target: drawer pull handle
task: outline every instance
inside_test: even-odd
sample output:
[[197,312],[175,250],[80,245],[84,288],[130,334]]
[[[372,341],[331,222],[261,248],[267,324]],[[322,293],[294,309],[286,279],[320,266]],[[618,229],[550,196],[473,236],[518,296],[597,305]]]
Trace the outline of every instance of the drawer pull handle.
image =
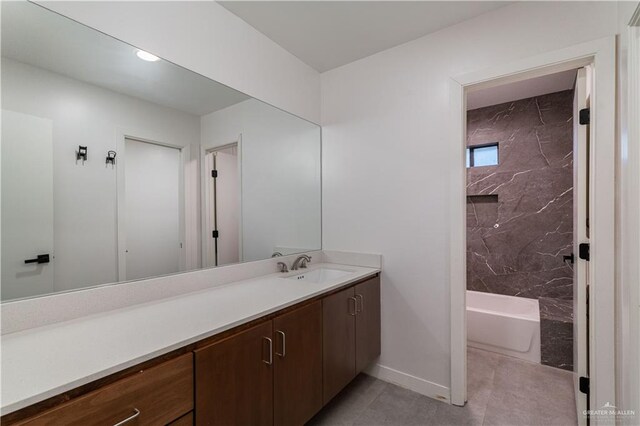
[[282,349],[281,353],[276,352],[276,356],[277,355],[283,358],[286,356],[286,336],[284,332],[279,330],[278,330],[275,332],[281,335],[282,343]]
[[358,309],[358,305],[356,302],[356,313],[358,313],[363,312],[364,308],[364,296],[361,294],[356,294],[355,296],[357,301],[359,298],[360,302],[360,309]]
[[263,358],[263,362],[268,365],[272,365],[273,363],[273,344],[272,339],[267,337],[263,337],[264,340],[267,341],[269,349],[268,348],[269,358],[268,360],[264,360]]
[[125,419],[113,425],[116,426],[121,426],[125,424],[134,419],[140,415],[140,411],[136,408],[134,408],[134,414],[133,414]]
[[[357,299],[354,297],[349,297],[348,300],[348,311],[349,315],[354,316],[357,314]],[[351,301],[353,301],[353,311],[351,308]]]

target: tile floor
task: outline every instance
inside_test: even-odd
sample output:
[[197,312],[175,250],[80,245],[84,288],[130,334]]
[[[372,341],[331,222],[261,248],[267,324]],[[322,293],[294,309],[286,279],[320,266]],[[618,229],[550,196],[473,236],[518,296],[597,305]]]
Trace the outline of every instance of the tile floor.
[[572,376],[570,372],[476,349],[470,348],[468,354],[468,403],[463,407],[453,406],[362,374],[310,421],[308,425],[450,425],[563,426],[577,425]]

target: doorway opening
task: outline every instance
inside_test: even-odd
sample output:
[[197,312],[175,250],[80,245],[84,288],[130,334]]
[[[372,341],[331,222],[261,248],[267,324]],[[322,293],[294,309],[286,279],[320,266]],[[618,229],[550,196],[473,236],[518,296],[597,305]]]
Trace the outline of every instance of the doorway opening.
[[[574,390],[574,375],[588,377],[586,358],[588,344],[586,288],[588,284],[583,262],[576,262],[580,244],[588,240],[588,118],[589,94],[586,87],[591,67],[583,67],[467,93],[466,243],[467,287],[466,304],[467,316],[468,368],[472,370],[489,370],[498,378],[492,382],[492,394],[515,391],[499,379],[514,375],[514,370],[519,370],[515,387],[537,388],[543,392],[535,393],[536,404],[555,404],[543,413],[530,413],[540,424],[563,419],[573,424],[577,421],[575,403],[587,403],[579,389]],[[479,371],[469,371],[469,399],[484,386],[477,379]]]
[[[579,247],[574,247],[575,259],[574,270],[583,270],[588,278],[588,285],[581,287],[587,304],[578,304],[574,309],[574,324],[581,324],[581,318],[587,317],[581,332],[574,336],[574,345],[587,345],[585,350],[578,351],[584,359],[584,368],[588,368],[588,375],[573,374],[578,423],[585,424],[589,419],[590,413],[587,407],[596,413],[599,421],[615,421],[615,417],[606,408],[616,404],[615,327],[615,227],[616,159],[615,132],[616,71],[615,38],[607,37],[548,52],[450,78],[451,132],[450,219],[450,262],[449,277],[451,301],[451,402],[456,405],[465,405],[471,392],[467,378],[471,365],[467,365],[467,291],[466,260],[467,246],[466,187],[467,173],[465,165],[467,96],[472,92],[589,66],[592,71],[591,76],[586,82],[590,99],[589,125],[581,127],[588,140],[588,172],[582,176],[589,183],[585,195],[584,204],[578,202],[578,210],[584,209],[583,219],[588,214],[589,233],[587,241],[579,241]],[[589,344],[579,336],[588,332]],[[579,164],[587,165],[586,157]],[[585,309],[584,316],[576,309]],[[574,166],[580,168],[574,156]]]
[[218,266],[242,262],[241,213],[241,169],[239,140],[232,143],[206,150],[204,158],[204,215],[204,266]]

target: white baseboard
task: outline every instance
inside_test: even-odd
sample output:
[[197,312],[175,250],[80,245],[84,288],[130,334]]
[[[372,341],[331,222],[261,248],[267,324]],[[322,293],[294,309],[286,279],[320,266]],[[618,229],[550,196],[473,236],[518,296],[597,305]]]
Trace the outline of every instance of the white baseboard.
[[384,381],[389,382],[437,400],[450,403],[450,389],[446,387],[426,380],[385,366],[377,364],[365,370],[365,373]]

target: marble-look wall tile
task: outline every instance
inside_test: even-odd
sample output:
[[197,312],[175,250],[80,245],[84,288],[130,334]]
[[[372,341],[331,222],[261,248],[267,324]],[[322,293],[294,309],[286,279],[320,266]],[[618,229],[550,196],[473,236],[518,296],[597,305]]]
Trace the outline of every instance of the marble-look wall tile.
[[495,166],[474,167],[467,169],[467,265],[468,289],[495,293],[533,298],[547,297],[573,299],[572,269],[561,257],[572,253],[573,167],[573,91],[571,90],[468,111],[467,116],[467,146],[498,142],[499,148],[499,164]]

